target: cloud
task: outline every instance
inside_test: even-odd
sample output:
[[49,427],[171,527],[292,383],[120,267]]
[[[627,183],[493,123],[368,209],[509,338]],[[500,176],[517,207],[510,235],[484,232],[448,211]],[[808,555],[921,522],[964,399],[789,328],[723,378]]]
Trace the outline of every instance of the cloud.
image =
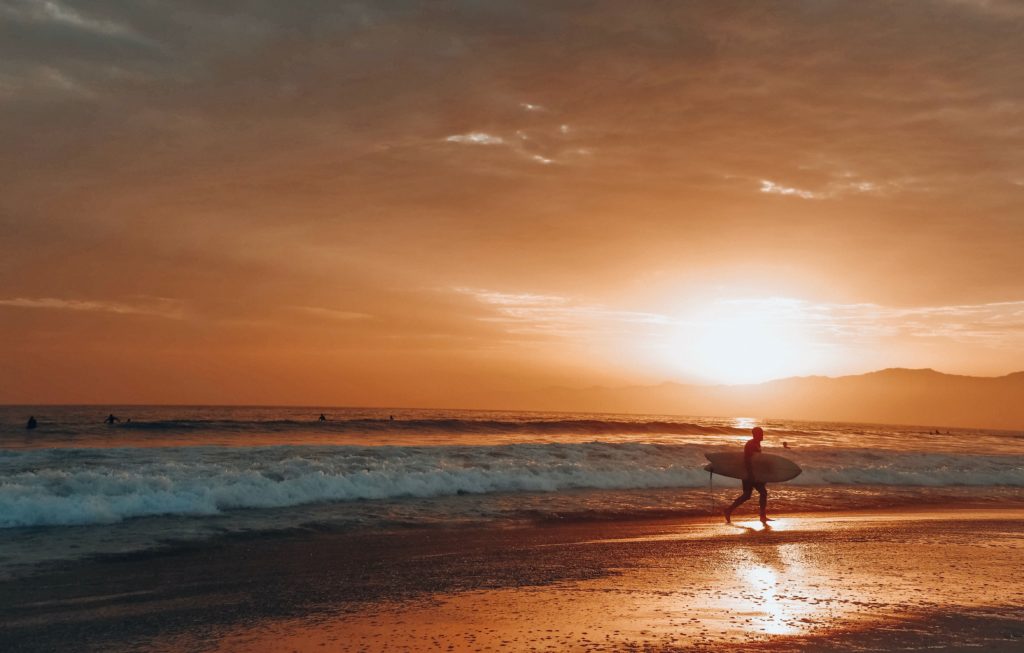
[[760,191],[763,193],[775,194],[798,197],[804,199],[823,199],[825,195],[805,190],[795,188],[785,187],[768,180],[762,180]]
[[108,35],[136,35],[128,26],[111,20],[91,18],[73,8],[55,0],[23,0],[3,7],[5,14],[40,22],[50,21],[91,32]]
[[[544,134],[530,133],[523,129],[516,129],[514,139],[507,139],[501,136],[478,131],[452,135],[445,138],[445,142],[469,145],[498,146],[504,146],[514,153],[531,161],[544,165],[549,165],[558,162],[551,156],[536,151],[541,148],[546,152],[555,148],[551,141],[550,135]],[[563,135],[568,134],[567,125],[561,125],[557,133]],[[578,154],[582,152],[578,147],[574,152]]]
[[[785,186],[763,178],[760,182],[760,192],[770,194],[796,197],[811,200],[836,199],[848,194],[880,193],[883,189],[881,185],[874,182],[857,179],[850,173],[839,174],[839,179],[831,180],[825,185],[824,190],[816,191]],[[891,188],[897,184],[889,184]]]
[[141,82],[167,72],[168,59],[158,39],[142,33],[133,28],[128,20],[121,20],[104,1],[79,5],[51,0],[16,0],[0,5],[0,92],[12,110],[5,117],[8,121],[23,118],[18,109],[38,116],[40,102],[87,102],[91,104],[108,99],[111,87],[123,90],[125,82]]
[[959,343],[1017,347],[1024,344],[1024,301],[1015,301],[937,306],[895,307],[869,303],[845,304],[812,302],[789,298],[723,300],[721,304],[736,308],[753,321],[765,320],[805,327],[821,337],[839,342],[865,341],[904,337],[914,339],[945,339]]
[[504,138],[481,132],[469,132],[471,133],[453,135],[449,136],[445,139],[447,142],[479,145],[501,145],[505,143]]
[[293,310],[303,312],[308,314],[333,320],[346,321],[367,319],[373,317],[365,313],[341,310],[331,308],[310,306],[294,306]]
[[1024,18],[1024,9],[1017,0],[945,0],[953,5],[991,14],[998,17],[1003,17],[1013,19],[1019,19]]
[[[273,308],[274,330],[258,346],[288,348],[306,324],[313,337],[365,349],[385,332],[408,348],[415,331],[462,334],[477,344],[523,330],[519,338],[559,342],[554,334],[685,329],[655,298],[693,296],[734,287],[820,298],[863,297],[867,305],[806,304],[791,308],[829,342],[887,339],[1007,344],[1005,365],[1020,367],[1024,352],[1006,308],[900,315],[893,306],[983,306],[992,299],[1024,297],[1020,247],[1024,234],[1024,105],[1021,101],[1022,22],[1013,2],[824,2],[758,3],[682,2],[596,3],[583,13],[572,3],[502,0],[448,4],[351,0],[325,5],[255,0],[240,10],[222,2],[0,1],[0,150],[0,165],[0,292],[8,318],[20,300],[22,314],[0,325],[0,344],[31,335],[29,308],[114,314],[147,309],[138,294],[189,298],[188,311],[218,323]],[[520,296],[500,303],[421,291],[455,284],[504,289],[546,288],[562,303],[535,304]],[[364,309],[373,319],[301,309],[295,306]],[[168,321],[159,335],[170,343],[190,329]],[[118,336],[130,337],[136,325],[124,319]],[[394,288],[402,300],[381,301]]]
[[173,319],[182,319],[184,315],[183,303],[178,300],[163,298],[152,298],[132,303],[98,300],[87,300],[41,297],[39,298],[0,298],[0,307],[78,311],[89,312],[99,312],[129,315],[142,315],[155,316]]
[[654,313],[620,310],[596,304],[582,303],[564,296],[528,293],[509,293],[463,287],[451,289],[458,293],[469,296],[478,302],[493,309],[493,313],[479,319],[501,324],[508,333],[537,335],[547,337],[567,337],[620,335],[625,333],[638,335],[645,328],[670,324],[671,320],[666,316]]
[[621,337],[628,341],[672,344],[688,334],[703,333],[716,325],[755,329],[759,326],[800,335],[808,345],[848,346],[903,339],[920,340],[938,339],[969,345],[1016,348],[1024,345],[1024,301],[921,307],[897,307],[868,303],[847,304],[814,302],[788,297],[717,300],[706,310],[670,314],[618,309],[558,295],[530,293],[511,293],[459,286],[452,291],[470,297],[491,311],[477,319],[500,325],[508,333],[558,339],[586,339],[594,343],[608,337]]

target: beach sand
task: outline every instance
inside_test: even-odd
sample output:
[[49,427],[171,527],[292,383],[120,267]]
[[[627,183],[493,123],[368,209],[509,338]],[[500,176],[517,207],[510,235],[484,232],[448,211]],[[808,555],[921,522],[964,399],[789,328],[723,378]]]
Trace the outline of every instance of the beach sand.
[[1024,650],[1024,510],[962,509],[784,515],[764,530],[758,522],[740,519],[730,526],[712,518],[637,522],[596,522],[498,528],[412,528],[380,533],[351,534],[297,531],[271,536],[234,537],[154,551],[68,563],[0,583],[0,650],[309,651],[537,651],[808,650]]

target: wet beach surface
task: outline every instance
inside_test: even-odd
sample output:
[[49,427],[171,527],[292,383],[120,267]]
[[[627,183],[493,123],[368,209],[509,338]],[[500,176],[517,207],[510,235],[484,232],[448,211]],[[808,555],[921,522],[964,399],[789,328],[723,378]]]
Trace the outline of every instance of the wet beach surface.
[[275,535],[236,536],[147,552],[52,565],[0,584],[0,648],[6,651],[49,651],[73,645],[76,650],[258,651],[297,650],[705,650],[735,647],[774,650],[886,650],[915,648],[1017,650],[1024,641],[1024,514],[1017,510],[967,510],[888,513],[835,513],[781,517],[764,531],[757,522],[739,521],[730,527],[709,519],[644,522],[596,522],[509,528],[411,528],[379,533],[343,534],[299,530]]

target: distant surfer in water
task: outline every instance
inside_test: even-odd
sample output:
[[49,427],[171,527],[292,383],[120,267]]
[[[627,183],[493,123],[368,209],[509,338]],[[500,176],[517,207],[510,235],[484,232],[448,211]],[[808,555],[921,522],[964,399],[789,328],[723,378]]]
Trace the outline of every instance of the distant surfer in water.
[[111,413],[104,421],[107,424],[111,425],[117,422],[120,422],[121,420]]
[[320,422],[323,422],[327,420],[325,414],[321,413],[318,419],[319,419]]
[[756,482],[752,465],[753,454],[761,452],[761,442],[764,436],[763,429],[755,426],[752,430],[752,439],[747,442],[744,447],[744,462],[748,476],[742,480],[743,492],[725,512],[726,523],[731,523],[731,515],[734,510],[748,500],[751,496],[753,489],[757,489],[759,495],[760,521],[765,524],[769,521],[766,512],[768,493],[764,482]]
[[27,430],[31,430],[37,428],[38,423],[34,416],[30,416],[27,422],[26,427]]

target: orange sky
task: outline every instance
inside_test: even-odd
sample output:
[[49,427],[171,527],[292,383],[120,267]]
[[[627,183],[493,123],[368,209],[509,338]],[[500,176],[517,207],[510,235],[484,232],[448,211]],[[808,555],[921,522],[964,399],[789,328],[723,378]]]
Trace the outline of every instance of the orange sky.
[[920,2],[349,2],[332,4],[257,2],[245,14],[191,2],[168,4],[21,0],[0,9],[0,402],[280,403],[366,405],[489,405],[507,392],[546,387],[681,381],[746,382],[796,374],[846,374],[899,365],[990,376],[1024,368],[1024,9],[1000,0],[936,0]]

